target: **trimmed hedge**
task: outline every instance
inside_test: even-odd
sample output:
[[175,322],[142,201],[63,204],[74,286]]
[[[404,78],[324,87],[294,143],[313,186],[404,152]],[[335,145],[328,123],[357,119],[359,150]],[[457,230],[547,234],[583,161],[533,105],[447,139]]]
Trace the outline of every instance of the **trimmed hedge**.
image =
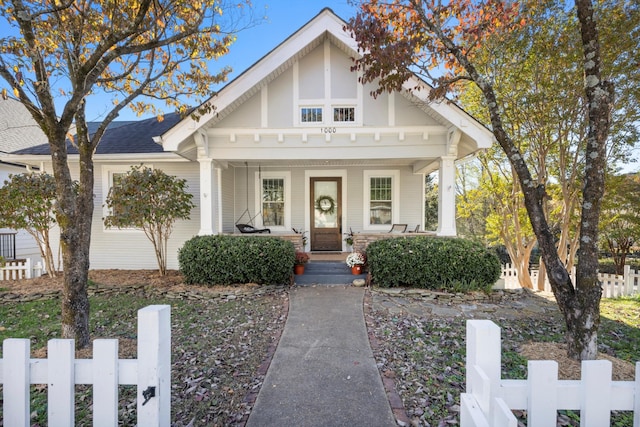
[[292,243],[275,237],[259,237],[214,235],[216,236],[197,236],[187,241],[179,251],[178,256],[180,270],[187,284],[228,285],[250,283],[256,283],[265,285],[290,283],[295,257],[295,251]]
[[500,277],[501,269],[499,258],[492,252],[479,243],[459,238],[446,238],[420,236],[416,237],[401,237],[375,241],[368,246],[366,252],[369,268],[374,284],[381,287],[414,287],[461,292],[476,290],[489,291],[493,285]]

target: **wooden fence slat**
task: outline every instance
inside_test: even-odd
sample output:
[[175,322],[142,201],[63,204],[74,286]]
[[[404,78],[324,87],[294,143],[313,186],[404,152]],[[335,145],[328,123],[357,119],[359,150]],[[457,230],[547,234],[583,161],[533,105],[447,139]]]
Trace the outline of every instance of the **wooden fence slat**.
[[528,407],[528,421],[527,425],[531,427],[542,427],[555,425],[557,417],[557,393],[558,371],[558,365],[556,361],[528,361],[528,392],[529,396]]
[[3,376],[3,413],[4,418],[3,425],[10,426],[21,426],[26,427],[30,426],[30,397],[29,374],[30,343],[29,339],[6,339],[3,343],[3,362],[2,366]]
[[612,374],[612,363],[607,360],[593,360],[589,361],[582,361],[581,367],[582,373],[581,379],[582,383],[581,388],[581,406],[580,410],[581,418],[580,427],[591,427],[606,426],[610,425],[611,388]]
[[94,427],[118,427],[118,339],[96,339],[93,343],[93,423]]
[[[137,403],[138,425],[149,425],[169,427],[170,423],[171,398],[170,393],[171,347],[170,305],[150,305],[138,311],[138,339],[137,343],[138,355],[138,370]],[[155,387],[155,397],[150,398],[146,403],[142,393],[150,387]]]
[[74,372],[75,344],[74,340],[66,339],[53,339],[48,341],[48,389],[47,391],[48,425],[52,427],[72,426],[75,425],[75,396],[74,389],[75,383]]

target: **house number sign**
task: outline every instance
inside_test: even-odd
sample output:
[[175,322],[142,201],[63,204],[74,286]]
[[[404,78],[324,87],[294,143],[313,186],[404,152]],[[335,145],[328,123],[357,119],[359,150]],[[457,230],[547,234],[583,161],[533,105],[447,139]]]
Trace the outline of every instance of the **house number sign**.
[[322,133],[328,134],[332,134],[337,132],[337,128],[335,127],[322,127],[321,130]]

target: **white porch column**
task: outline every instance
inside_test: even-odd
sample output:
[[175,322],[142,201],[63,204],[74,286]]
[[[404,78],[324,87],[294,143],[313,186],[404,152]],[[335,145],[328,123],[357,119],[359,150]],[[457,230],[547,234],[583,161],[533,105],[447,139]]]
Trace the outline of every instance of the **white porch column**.
[[218,233],[218,222],[216,218],[216,208],[218,204],[218,185],[219,183],[217,170],[215,169],[213,160],[209,158],[198,159],[200,166],[200,225],[199,235],[209,235]]
[[439,194],[438,207],[438,228],[436,232],[438,236],[456,236],[456,213],[455,198],[456,194],[455,189],[455,156],[442,156],[440,160],[438,190]]

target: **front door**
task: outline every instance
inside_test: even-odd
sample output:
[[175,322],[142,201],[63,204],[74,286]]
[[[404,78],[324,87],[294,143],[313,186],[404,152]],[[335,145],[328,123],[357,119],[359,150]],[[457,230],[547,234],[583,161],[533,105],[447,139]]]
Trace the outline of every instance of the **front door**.
[[317,178],[311,178],[311,199],[310,238],[312,251],[341,251],[342,247],[342,242],[341,237],[342,233],[341,224],[342,219],[341,202],[341,177],[319,177]]

